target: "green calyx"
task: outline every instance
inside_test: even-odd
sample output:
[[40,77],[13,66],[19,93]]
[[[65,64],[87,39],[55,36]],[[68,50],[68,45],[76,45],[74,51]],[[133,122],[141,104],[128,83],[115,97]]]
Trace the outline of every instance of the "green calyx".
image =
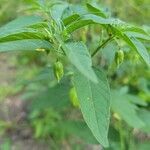
[[79,102],[76,91],[75,87],[72,87],[69,92],[69,94],[70,100],[73,106],[75,107],[79,107],[80,106]]
[[124,54],[123,50],[120,50],[116,52],[115,55],[115,62],[118,67],[124,60]]
[[60,82],[60,81],[64,74],[64,69],[63,65],[60,61],[56,61],[54,64],[53,69],[54,70],[54,74],[58,82]]

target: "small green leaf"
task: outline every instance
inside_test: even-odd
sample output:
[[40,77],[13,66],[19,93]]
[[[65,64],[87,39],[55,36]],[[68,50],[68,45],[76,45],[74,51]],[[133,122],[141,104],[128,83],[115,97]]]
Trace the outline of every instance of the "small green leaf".
[[76,89],[78,98],[79,98],[81,110],[84,118],[88,126],[91,130],[96,139],[104,146],[107,147],[108,145],[108,141],[107,137],[109,124],[110,110],[110,92],[108,83],[106,77],[103,72],[97,69],[95,69],[95,72],[98,78],[98,82],[97,84],[92,82],[84,76],[78,72],[75,73],[73,82]]
[[41,49],[50,50],[52,47],[50,43],[44,40],[34,39],[28,39],[26,40],[19,40],[7,42],[0,43],[0,52],[13,51],[31,51],[31,50],[33,51],[37,49],[37,50]]
[[92,68],[92,64],[91,57],[85,45],[83,44],[85,43],[79,42],[69,42],[71,43],[67,43],[63,45],[63,48],[67,56],[70,61],[83,75],[89,79],[94,82],[97,82],[97,78]]

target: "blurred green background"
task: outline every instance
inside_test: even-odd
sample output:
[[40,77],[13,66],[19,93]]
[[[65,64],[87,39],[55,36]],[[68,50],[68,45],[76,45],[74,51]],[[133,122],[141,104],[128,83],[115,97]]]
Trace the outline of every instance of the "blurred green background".
[[[70,88],[64,82],[62,87],[53,87],[56,81],[55,81],[51,67],[50,57],[48,57],[45,53],[33,52],[17,53],[1,53],[0,56],[0,150],[46,150],[50,149],[55,150],[59,149],[66,150],[94,150],[101,149],[84,122],[79,109],[72,104],[66,92]],[[117,48],[113,42],[104,48],[94,61],[100,65],[107,72],[113,93],[112,115],[111,120],[109,136],[110,144],[110,150],[121,150],[124,146],[128,150],[149,150],[150,146],[149,142],[150,138],[150,114],[149,110],[150,94],[150,69],[142,62],[137,54],[126,49],[125,58],[125,62],[117,69],[115,71],[111,64],[113,64],[114,53]],[[75,3],[82,3],[89,2],[93,3],[97,2],[100,6],[111,12],[113,17],[118,17],[123,20],[133,24],[140,25],[149,33],[150,13],[150,0],[76,0],[68,0],[68,2]],[[19,16],[32,13],[26,10],[28,9],[31,0],[0,0],[0,26],[1,26]],[[95,45],[97,38],[97,27],[90,27],[90,34],[92,41],[88,48],[92,49]],[[64,90],[64,100],[58,99],[56,94],[60,94]],[[144,128],[139,129],[137,124],[140,124],[140,118],[145,124]],[[147,48],[150,52],[150,47],[148,42]],[[85,30],[83,28],[81,34],[84,34]],[[76,34],[74,38],[78,38]]]

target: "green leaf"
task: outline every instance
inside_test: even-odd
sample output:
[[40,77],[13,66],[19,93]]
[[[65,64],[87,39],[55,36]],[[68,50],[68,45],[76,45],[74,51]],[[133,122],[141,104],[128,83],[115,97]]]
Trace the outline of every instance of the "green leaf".
[[129,31],[125,31],[127,32],[123,32],[129,37],[133,37],[145,40],[149,41],[150,40],[150,36],[140,33]]
[[111,24],[117,24],[118,22],[118,20],[113,18],[105,18],[98,16],[97,16],[93,14],[85,14],[87,15],[82,15],[80,18],[80,20],[78,20],[74,22],[73,22],[69,25],[67,26],[65,30],[67,33],[71,33],[77,29],[78,29],[87,25],[94,24],[106,25]]
[[67,56],[70,61],[83,75],[89,79],[94,82],[97,82],[97,78],[92,68],[92,64],[91,57],[84,43],[80,42],[69,42],[71,43],[67,43],[63,45],[63,48]]
[[138,39],[134,38],[130,38],[130,40],[133,44],[133,45],[139,54],[147,64],[148,65],[150,65],[150,56],[146,48],[145,47]]
[[8,31],[8,30],[12,29],[16,29],[21,28],[27,26],[33,25],[37,23],[41,22],[44,20],[39,16],[23,16],[25,17],[20,17],[10,22],[4,26],[0,28],[0,32]]
[[64,19],[63,20],[64,25],[66,26],[80,18],[81,17],[77,14],[72,14],[74,15],[69,15],[71,16],[67,17]]
[[146,48],[145,47],[139,40],[132,36],[133,37],[131,37],[118,29],[119,28],[113,27],[112,28],[115,34],[122,38],[130,47],[138,52],[138,53],[147,64],[150,65],[150,56]]
[[100,9],[95,6],[90,4],[91,3],[87,3],[87,7],[89,12],[102,17],[105,18],[108,16],[104,13],[104,11]]
[[144,124],[142,120],[140,118],[137,113],[138,108],[135,104],[135,103],[139,104],[139,100],[135,100],[135,98],[132,100],[131,101],[132,96],[127,94],[121,94],[118,89],[116,92],[115,90],[111,92],[112,97],[111,106],[113,111],[119,114],[120,117],[124,120],[131,126],[136,128],[140,128],[145,125]]
[[5,37],[9,35],[15,34],[20,32],[24,32],[25,28],[29,26],[34,25],[43,21],[43,19],[41,17],[37,16],[23,16],[25,17],[21,17],[14,20],[4,26],[0,28],[0,38]]
[[116,24],[112,24],[112,26],[111,26],[113,31],[115,31],[115,34],[122,37],[125,35],[128,35],[129,33],[129,36],[134,37],[140,37],[140,36],[144,38],[149,39],[149,34],[148,34],[141,28],[131,25],[121,21],[120,23]]
[[132,32],[141,34],[146,35],[148,36],[147,32],[143,29],[140,27],[135,26],[131,24],[128,24],[124,22],[123,25],[119,26],[119,30],[121,30],[123,32]]
[[0,39],[0,43],[4,42],[8,41],[6,42],[10,41],[13,41],[25,39],[44,39],[46,38],[44,34],[44,33],[41,32],[41,31],[30,29],[21,29],[23,30],[16,31],[11,33],[11,32],[7,34],[6,34],[2,37]]
[[33,51],[37,49],[43,49],[50,50],[52,47],[50,43],[44,40],[34,39],[29,39],[25,40],[19,40],[7,42],[0,43],[0,52],[13,51],[31,51],[31,50]]
[[92,82],[84,76],[78,72],[75,73],[74,76],[73,82],[77,92],[77,95],[79,99],[81,110],[84,118],[88,126],[91,130],[96,139],[104,146],[107,147],[108,145],[108,141],[107,137],[109,124],[110,110],[110,92],[108,83],[106,77],[103,72],[97,69],[95,69],[95,72],[98,78],[98,82],[97,84]]

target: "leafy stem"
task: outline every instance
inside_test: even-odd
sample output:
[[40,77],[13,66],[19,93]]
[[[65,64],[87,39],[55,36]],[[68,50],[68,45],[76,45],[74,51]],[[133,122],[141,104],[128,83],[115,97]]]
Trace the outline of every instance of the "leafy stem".
[[97,52],[102,48],[115,37],[113,36],[110,37],[104,41],[101,45],[99,45],[96,49],[91,55],[93,58]]

